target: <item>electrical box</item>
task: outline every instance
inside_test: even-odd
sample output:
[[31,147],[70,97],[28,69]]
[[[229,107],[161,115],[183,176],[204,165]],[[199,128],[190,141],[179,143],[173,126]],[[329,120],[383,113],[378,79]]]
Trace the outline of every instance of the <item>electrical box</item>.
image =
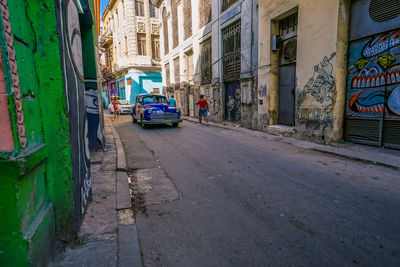
[[281,35],[273,35],[271,39],[271,47],[272,51],[279,51],[281,48],[282,44],[282,40],[280,36]]

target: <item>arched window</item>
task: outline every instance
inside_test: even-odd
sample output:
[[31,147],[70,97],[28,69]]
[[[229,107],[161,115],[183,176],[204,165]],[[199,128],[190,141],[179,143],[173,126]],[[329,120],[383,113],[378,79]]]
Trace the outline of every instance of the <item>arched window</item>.
[[188,38],[192,35],[192,13],[191,0],[184,0],[183,3],[183,9],[184,17],[183,21],[184,25],[184,39],[186,40]]
[[173,37],[173,48],[176,48],[179,44],[178,22],[177,9],[177,1],[175,0],[173,0],[171,6],[172,27],[172,29],[174,29],[172,33]]
[[163,27],[164,41],[164,54],[168,54],[169,52],[169,48],[168,31],[168,25],[167,12],[165,7],[162,12]]
[[199,28],[201,28],[205,26],[206,24],[210,23],[212,18],[211,7],[211,0],[200,0],[199,3]]

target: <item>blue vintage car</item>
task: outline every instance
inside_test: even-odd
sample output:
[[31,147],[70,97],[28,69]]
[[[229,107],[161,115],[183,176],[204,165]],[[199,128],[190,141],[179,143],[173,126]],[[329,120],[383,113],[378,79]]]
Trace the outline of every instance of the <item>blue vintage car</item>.
[[173,127],[177,127],[180,122],[182,122],[181,113],[180,109],[175,107],[169,107],[166,97],[161,95],[155,94],[141,94],[137,96],[136,101],[133,106],[131,115],[133,123],[139,122],[143,128],[144,126],[151,124],[166,124],[171,123]]

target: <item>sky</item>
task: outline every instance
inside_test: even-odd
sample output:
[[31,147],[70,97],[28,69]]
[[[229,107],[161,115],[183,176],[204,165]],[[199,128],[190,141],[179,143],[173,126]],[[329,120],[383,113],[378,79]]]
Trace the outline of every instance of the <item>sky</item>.
[[101,5],[100,12],[101,14],[99,15],[102,15],[105,8],[108,2],[108,0],[100,0],[100,7]]

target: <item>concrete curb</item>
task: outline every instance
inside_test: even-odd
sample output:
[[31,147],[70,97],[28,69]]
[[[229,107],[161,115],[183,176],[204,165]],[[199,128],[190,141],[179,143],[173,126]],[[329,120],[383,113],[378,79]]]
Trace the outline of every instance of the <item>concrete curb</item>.
[[[346,159],[387,167],[397,170],[400,170],[400,156],[394,155],[389,156],[385,153],[381,153],[383,155],[376,156],[380,153],[375,151],[369,153],[365,151],[355,151],[354,149],[337,147],[332,145],[325,145],[283,136],[273,135],[263,132],[240,127],[240,128],[230,125],[224,125],[220,123],[209,122],[209,126],[230,130],[237,130],[254,135],[255,136],[267,138],[273,141],[278,141],[293,145],[297,147],[318,152],[342,157]],[[183,119],[193,123],[198,123],[197,119],[192,118],[188,117],[184,117]]]
[[110,124],[114,138],[117,151],[117,171],[127,171],[127,168],[126,157],[123,145],[118,133],[117,132],[114,126],[112,120]]
[[139,241],[138,233],[134,218],[128,180],[126,156],[122,142],[119,135],[114,126],[112,121],[110,119],[110,124],[114,139],[117,152],[116,190],[116,208],[118,212],[118,256],[117,265],[122,267],[129,266],[141,267],[143,266]]

